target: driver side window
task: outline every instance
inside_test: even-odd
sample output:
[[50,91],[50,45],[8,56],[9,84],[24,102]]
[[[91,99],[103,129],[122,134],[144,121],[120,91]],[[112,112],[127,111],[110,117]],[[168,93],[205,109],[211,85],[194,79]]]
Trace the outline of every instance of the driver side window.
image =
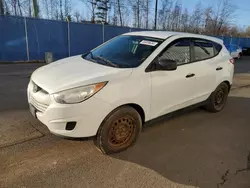
[[180,39],[172,43],[172,46],[170,43],[170,47],[167,48],[166,51],[163,52],[159,58],[162,59],[164,59],[173,60],[177,62],[177,66],[178,65],[186,64],[191,62],[190,55],[190,40],[188,39]]

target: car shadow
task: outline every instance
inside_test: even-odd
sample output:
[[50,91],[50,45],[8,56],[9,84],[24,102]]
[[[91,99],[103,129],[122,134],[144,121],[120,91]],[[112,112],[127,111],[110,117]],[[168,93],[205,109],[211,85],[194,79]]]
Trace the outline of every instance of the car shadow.
[[[209,113],[199,108],[193,109],[193,108],[178,112],[174,115],[162,117],[146,126],[144,128],[137,142],[134,146],[123,152],[111,156],[121,160],[132,162],[151,169],[157,172],[168,179],[181,184],[209,188],[218,187],[223,180],[223,175],[228,171],[232,173],[240,168],[245,168],[246,161],[245,159],[250,150],[250,123],[250,118],[249,114],[250,110],[250,98],[234,97],[229,97],[228,102],[224,110],[219,113]],[[238,185],[234,187],[240,187]]]

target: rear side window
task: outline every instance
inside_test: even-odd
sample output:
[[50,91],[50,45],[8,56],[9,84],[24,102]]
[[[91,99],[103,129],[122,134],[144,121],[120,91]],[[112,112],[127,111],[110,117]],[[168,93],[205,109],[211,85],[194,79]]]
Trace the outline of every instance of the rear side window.
[[172,60],[176,61],[178,65],[189,63],[191,61],[190,58],[190,40],[188,39],[180,39],[171,44],[170,47],[168,47],[166,51],[165,50],[159,58],[163,58],[165,59]]
[[219,54],[222,48],[222,46],[220,44],[216,43],[214,43],[214,50],[215,56]]
[[194,40],[194,61],[198,61],[207,59],[215,56],[213,42],[208,41],[204,40],[200,40],[196,39],[198,40]]

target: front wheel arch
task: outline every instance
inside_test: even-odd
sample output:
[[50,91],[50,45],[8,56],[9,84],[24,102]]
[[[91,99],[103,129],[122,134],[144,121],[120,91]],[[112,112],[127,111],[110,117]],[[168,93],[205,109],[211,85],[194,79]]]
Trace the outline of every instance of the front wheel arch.
[[97,130],[96,134],[96,136],[102,124],[105,120],[105,118],[106,120],[108,116],[109,118],[110,114],[111,114],[119,108],[126,106],[129,106],[135,109],[139,114],[141,118],[142,124],[146,123],[145,122],[145,118],[146,118],[144,109],[139,105],[135,103],[128,103],[121,105],[115,108],[105,116],[105,117],[102,121]]
[[[96,135],[94,139],[94,143],[97,147],[102,153],[109,154],[119,152],[126,149],[134,144],[137,139],[140,132],[141,132],[142,126],[142,120],[141,116],[137,110],[133,107],[130,105],[123,105],[118,107],[113,110],[106,116],[102,122],[99,127]],[[123,143],[119,147],[119,143],[116,141],[120,142],[120,138],[113,135],[117,134],[121,134],[115,130],[115,127],[120,130],[119,126],[121,125],[128,124],[127,122],[129,122],[128,128],[132,124],[134,126],[132,131],[128,132],[132,134],[129,136],[127,141]],[[132,122],[131,123],[127,120],[125,119],[128,117],[132,117]],[[111,142],[114,138],[118,139],[113,143],[109,142],[111,137]],[[111,133],[114,129],[114,133],[110,135],[109,133],[111,130]],[[126,132],[126,128],[124,131],[122,127],[122,131]]]

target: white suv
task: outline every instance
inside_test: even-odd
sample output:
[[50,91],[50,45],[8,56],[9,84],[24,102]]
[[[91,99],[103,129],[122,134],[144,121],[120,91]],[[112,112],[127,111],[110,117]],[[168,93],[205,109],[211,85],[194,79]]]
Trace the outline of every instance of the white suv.
[[32,75],[28,88],[28,98],[31,113],[38,119],[47,126],[50,131],[55,134],[70,137],[86,137],[95,136],[95,143],[102,152],[108,154],[121,151],[132,145],[135,141],[142,128],[143,123],[163,115],[191,105],[203,102],[207,111],[216,112],[222,110],[226,102],[232,81],[234,69],[233,60],[220,39],[206,36],[184,33],[147,31],[128,33],[117,37],[103,44],[86,54],[67,58],[37,69]]

